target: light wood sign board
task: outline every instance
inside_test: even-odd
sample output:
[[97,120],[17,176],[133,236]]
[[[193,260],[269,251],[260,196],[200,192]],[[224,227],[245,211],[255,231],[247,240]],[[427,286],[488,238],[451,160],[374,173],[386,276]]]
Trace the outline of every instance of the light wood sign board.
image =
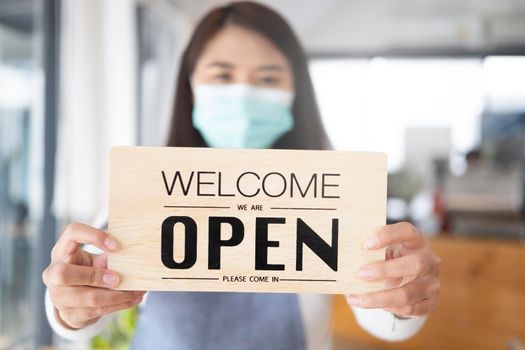
[[384,250],[366,251],[360,245],[386,222],[386,155],[378,153],[327,151],[264,150],[235,150],[200,148],[142,147],[115,147],[111,154],[109,231],[119,242],[122,249],[109,255],[109,268],[120,273],[122,281],[118,289],[131,290],[288,292],[335,293],[360,293],[381,289],[382,282],[365,282],[356,277],[356,271],[365,263],[384,260]]

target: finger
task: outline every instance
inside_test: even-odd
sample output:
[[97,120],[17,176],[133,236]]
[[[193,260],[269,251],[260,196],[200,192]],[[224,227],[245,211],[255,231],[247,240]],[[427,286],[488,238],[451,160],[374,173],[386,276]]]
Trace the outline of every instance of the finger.
[[89,266],[84,266],[62,263],[56,263],[49,266],[44,272],[43,277],[44,283],[48,286],[52,285],[57,286],[89,286],[107,288],[115,288],[120,282],[120,276],[115,272],[105,269],[94,268]]
[[80,308],[109,306],[132,301],[137,297],[141,297],[145,294],[143,292],[125,291],[118,291],[89,287],[77,287],[64,287],[57,290],[50,291],[50,298],[54,306],[58,308],[73,307]]
[[73,223],[68,225],[62,234],[52,251],[52,260],[55,261],[59,259],[65,258],[73,254],[79,249],[81,244],[91,244],[107,252],[115,251],[118,247],[117,242],[105,232],[83,224],[77,223]]
[[385,250],[385,260],[390,260],[394,258],[394,253],[391,247],[387,247]]
[[403,243],[411,247],[418,247],[424,240],[420,232],[410,223],[403,222],[384,226],[372,237],[363,242],[363,249],[380,249],[396,243]]
[[428,274],[432,272],[434,265],[428,256],[422,253],[418,253],[416,254],[412,254],[382,262],[378,262],[366,265],[359,269],[357,274],[359,278],[370,280],[377,280],[391,278],[396,278],[412,276],[420,276]]
[[93,308],[64,308],[59,311],[60,318],[69,325],[74,328],[79,329],[84,327],[87,325],[94,323],[93,321],[107,314],[127,309],[136,305],[141,302],[142,298],[138,298],[130,302],[127,302],[109,306]]
[[111,313],[122,310],[127,309],[136,305],[143,301],[143,297],[138,297],[133,300],[129,302],[126,302],[118,304],[101,307],[93,308],[88,309],[90,314],[95,316],[93,317],[98,317]]
[[398,307],[389,308],[385,308],[385,310],[399,316],[405,317],[416,316],[426,316],[430,314],[435,310],[436,306],[436,301],[429,299],[425,299],[418,303],[410,305],[406,305]]
[[385,289],[390,289],[395,288],[400,286],[402,281],[403,281],[403,278],[396,278],[392,279],[388,279],[386,280],[384,285],[385,287]]
[[401,306],[418,303],[426,297],[426,282],[419,279],[408,283],[400,287],[387,290],[358,295],[351,295],[347,296],[348,303],[353,306],[365,308],[388,308]]
[[107,257],[108,257],[106,253],[102,254],[93,256],[93,260],[92,265],[94,268],[107,269]]

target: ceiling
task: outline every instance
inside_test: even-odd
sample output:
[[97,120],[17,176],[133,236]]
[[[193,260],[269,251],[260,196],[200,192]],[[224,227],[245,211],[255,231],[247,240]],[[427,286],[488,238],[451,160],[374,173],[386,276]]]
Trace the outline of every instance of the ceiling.
[[0,24],[15,30],[23,32],[31,32],[33,29],[33,11],[34,1],[30,0],[0,0]]
[[[369,53],[410,52],[433,53],[464,53],[525,52],[525,0],[260,0],[274,8],[290,21],[310,53],[318,55],[347,55]],[[210,8],[227,2],[216,0],[170,0],[174,5],[194,22]]]
[[[310,55],[327,56],[410,54],[434,55],[463,54],[479,54],[512,53],[525,55],[525,0],[259,0],[278,11],[292,24]],[[0,25],[3,37],[7,31],[17,34],[30,34],[33,30],[36,0],[0,0]],[[226,3],[221,0],[128,0],[140,2],[168,2],[193,23],[212,7]],[[11,40],[16,48],[19,39]]]
[[35,16],[34,7],[35,2],[32,0],[0,0],[0,58],[3,64],[8,63],[16,65],[25,65],[32,56],[32,35],[34,28],[34,20]]

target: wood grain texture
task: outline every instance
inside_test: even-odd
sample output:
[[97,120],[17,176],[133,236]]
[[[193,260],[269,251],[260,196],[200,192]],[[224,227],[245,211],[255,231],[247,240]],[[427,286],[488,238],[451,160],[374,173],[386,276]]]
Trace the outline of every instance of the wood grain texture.
[[525,244],[500,241],[439,237],[431,240],[432,248],[442,260],[440,301],[437,311],[430,316],[422,330],[412,338],[404,342],[389,343],[379,340],[368,334],[358,326],[344,298],[337,296],[334,300],[334,309],[333,320],[335,336],[341,344],[361,344],[360,349],[422,349],[437,350],[446,349],[451,350],[476,349],[480,350],[505,349],[510,339],[515,338],[525,343]]
[[[386,156],[378,153],[319,151],[265,150],[238,150],[154,147],[115,147],[111,154],[109,232],[120,242],[121,249],[109,256],[108,267],[120,273],[123,279],[118,289],[131,290],[238,291],[283,292],[358,293],[380,289],[381,283],[364,283],[356,277],[356,271],[363,264],[384,259],[384,250],[366,251],[361,248],[362,242],[385,224],[386,210]],[[189,269],[171,269],[166,267],[161,258],[161,227],[165,219],[171,216],[188,216],[197,223],[197,260]],[[244,238],[236,246],[225,246],[220,249],[220,269],[208,269],[209,216],[235,217],[241,220],[244,227]],[[308,247],[302,245],[303,257],[303,270],[297,271],[296,249],[298,218],[305,223],[328,244],[332,246],[333,218],[338,220],[337,272]],[[274,217],[285,218],[285,224],[268,224],[268,240],[279,245],[267,247],[267,264],[284,264],[284,271],[255,270],[256,240],[256,217]],[[183,224],[179,223],[173,226],[173,259],[178,262],[185,260]],[[221,227],[221,239],[232,239],[232,228],[224,223]],[[185,194],[179,184],[181,177],[187,186],[192,170],[195,175]],[[253,276],[268,276],[269,282],[256,282],[248,280]],[[226,280],[232,276],[245,276],[246,282]],[[238,187],[236,180],[245,172],[258,173],[259,179],[252,174],[242,177]],[[176,171],[180,171],[180,176],[168,196]],[[206,172],[200,174],[200,196],[197,191],[197,171]],[[239,187],[244,194],[254,194],[259,187],[259,193],[252,197],[243,197],[239,192]],[[291,173],[295,174],[295,188],[292,196]],[[249,210],[239,210],[238,205],[246,204]],[[322,189],[323,174],[340,174],[326,176]],[[306,190],[310,179],[313,186]],[[222,186],[218,190],[219,174]]]

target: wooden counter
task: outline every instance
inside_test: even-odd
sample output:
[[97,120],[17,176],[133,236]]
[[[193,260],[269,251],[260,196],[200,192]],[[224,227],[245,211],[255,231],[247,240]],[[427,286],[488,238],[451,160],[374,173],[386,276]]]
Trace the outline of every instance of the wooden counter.
[[407,341],[395,343],[382,342],[369,335],[357,325],[343,297],[339,296],[335,299],[333,320],[336,343],[336,349],[441,349],[451,350],[456,349],[504,349],[511,338],[515,337],[525,344],[525,244],[498,241],[457,239],[444,237],[432,239],[432,248],[443,260],[441,276],[442,285],[439,309],[427,320],[423,329],[414,337]]

